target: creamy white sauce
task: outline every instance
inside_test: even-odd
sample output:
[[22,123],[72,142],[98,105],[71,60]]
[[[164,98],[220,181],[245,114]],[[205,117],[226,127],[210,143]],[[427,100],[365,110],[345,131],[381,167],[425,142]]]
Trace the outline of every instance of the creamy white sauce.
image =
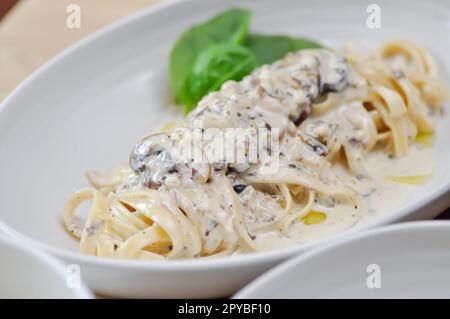
[[[366,81],[355,73],[344,58],[328,50],[309,50],[292,54],[270,66],[263,66],[238,83],[232,81],[225,83],[220,91],[208,95],[180,126],[184,128],[192,128],[195,120],[201,120],[204,129],[213,127],[222,130],[232,127],[279,128],[281,133],[279,153],[271,155],[279,157],[280,165],[278,173],[271,176],[260,175],[261,163],[210,163],[204,164],[178,163],[169,154],[172,147],[191,137],[177,131],[152,136],[139,143],[132,152],[130,164],[135,174],[116,190],[151,188],[171,194],[175,203],[185,211],[194,211],[199,221],[204,250],[210,253],[217,252],[221,245],[239,243],[239,238],[233,218],[235,212],[232,197],[226,190],[221,177],[225,177],[235,189],[244,210],[244,216],[249,237],[262,249],[270,249],[295,243],[302,243],[343,230],[392,210],[417,186],[396,183],[389,180],[390,176],[427,175],[432,173],[433,163],[431,150],[412,147],[402,158],[393,158],[381,150],[372,150],[375,145],[377,130],[368,112],[358,100],[366,94],[367,86]],[[311,209],[326,214],[326,219],[318,224],[306,225],[299,217],[291,223],[287,232],[281,231],[277,222],[283,214],[283,195],[279,192],[273,192],[261,184],[268,183],[272,185],[281,184],[284,178],[285,183],[300,184],[316,193]],[[314,116],[314,107],[328,94],[337,94],[344,102],[330,112]],[[300,210],[305,203],[294,203],[293,212]],[[212,140],[205,140],[203,147],[211,147]],[[236,252],[249,250],[241,245]],[[354,198],[349,199],[345,192],[353,194]],[[342,160],[343,152],[349,161]]]
[[314,210],[327,212],[327,218],[319,224],[313,225],[307,225],[301,222],[294,223],[290,228],[289,234],[290,240],[281,236],[275,231],[265,233],[257,239],[266,249],[271,249],[291,245],[295,243],[306,243],[344,230],[362,224],[391,212],[407,200],[408,195],[416,191],[420,185],[394,182],[389,178],[400,176],[418,176],[431,177],[435,165],[434,156],[432,148],[425,148],[414,145],[403,158],[393,158],[381,150],[376,150],[365,156],[364,162],[370,178],[358,179],[353,175],[349,173],[347,168],[342,165],[337,165],[332,168],[346,184],[350,185],[357,193],[360,202],[356,205],[352,203],[341,203],[332,207],[328,207],[319,203],[314,204]]

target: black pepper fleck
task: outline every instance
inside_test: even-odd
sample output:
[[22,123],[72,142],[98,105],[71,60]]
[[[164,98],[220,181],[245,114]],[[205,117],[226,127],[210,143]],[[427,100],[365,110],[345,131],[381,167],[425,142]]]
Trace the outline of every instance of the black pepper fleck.
[[241,184],[237,184],[233,186],[234,191],[238,194],[239,194],[249,185]]

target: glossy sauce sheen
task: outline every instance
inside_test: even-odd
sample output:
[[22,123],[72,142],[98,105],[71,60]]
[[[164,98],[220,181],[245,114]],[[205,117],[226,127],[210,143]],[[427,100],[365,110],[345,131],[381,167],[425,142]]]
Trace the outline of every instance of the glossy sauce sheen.
[[[280,147],[276,154],[270,156],[279,158],[279,171],[275,174],[261,174],[262,163],[178,163],[171,155],[171,147],[191,137],[176,129],[169,133],[154,134],[138,143],[132,152],[130,165],[135,174],[115,190],[151,188],[170,193],[178,206],[196,211],[199,217],[204,245],[216,250],[219,241],[238,242],[238,237],[233,221],[233,200],[224,188],[222,176],[229,181],[245,210],[245,219],[250,237],[264,250],[307,241],[343,230],[372,217],[385,213],[400,203],[406,195],[416,188],[412,185],[396,183],[389,180],[390,176],[409,175],[430,175],[433,169],[432,150],[413,146],[404,157],[397,159],[381,150],[368,151],[375,147],[373,140],[377,132],[368,112],[359,101],[366,94],[367,84],[363,78],[354,72],[344,57],[327,50],[307,50],[291,54],[272,65],[263,66],[239,82],[230,81],[224,84],[219,92],[212,93],[202,99],[198,106],[179,127],[193,128],[194,122],[201,119],[203,129],[212,128],[223,130],[230,128],[278,128],[280,132]],[[317,224],[307,225],[300,219],[294,220],[285,234],[279,228],[277,222],[283,212],[285,203],[281,193],[269,188],[266,183],[302,184],[305,189],[314,191],[314,201],[312,209],[326,214],[326,219]],[[327,94],[338,94],[344,102],[332,110],[323,114],[316,114],[314,110],[316,105],[320,104]],[[303,189],[294,205],[293,211],[298,211],[305,205]],[[212,140],[204,139],[203,148],[211,147]],[[343,151],[349,160],[347,164],[343,157]],[[247,250],[241,247],[237,252]]]

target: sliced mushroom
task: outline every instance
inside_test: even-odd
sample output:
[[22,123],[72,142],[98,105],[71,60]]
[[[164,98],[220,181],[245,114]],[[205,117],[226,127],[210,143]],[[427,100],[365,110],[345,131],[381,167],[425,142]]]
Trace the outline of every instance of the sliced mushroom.
[[299,110],[298,114],[294,117],[291,116],[290,118],[293,123],[297,126],[298,126],[308,117],[312,110],[312,105],[310,102],[306,102],[300,105],[299,106]]
[[342,146],[337,136],[337,124],[326,122],[322,120],[317,120],[319,121],[309,122],[305,123],[302,127],[303,131],[309,135],[313,137],[322,144],[327,147],[329,154],[332,155],[339,151]]
[[170,136],[165,133],[156,133],[145,138],[134,147],[131,153],[129,163],[131,168],[136,174],[143,175],[148,181],[157,182],[161,181],[166,174],[176,173],[175,163],[171,155],[171,143]]
[[233,173],[237,174],[241,174],[244,173],[250,169],[252,165],[250,163],[244,162],[246,163],[232,163],[228,164],[227,169],[228,167],[227,174]]
[[306,133],[299,131],[298,134],[301,140],[310,147],[315,154],[325,157],[328,156],[328,148],[320,142],[314,137]]
[[348,85],[348,81],[349,67],[346,59],[330,52],[326,51],[321,51],[320,55],[319,78],[319,90],[320,96],[329,92],[339,92],[345,89]]

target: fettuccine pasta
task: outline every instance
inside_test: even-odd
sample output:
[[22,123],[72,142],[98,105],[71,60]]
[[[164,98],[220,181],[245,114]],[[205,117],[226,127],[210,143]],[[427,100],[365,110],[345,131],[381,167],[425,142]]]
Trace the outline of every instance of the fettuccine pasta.
[[[405,40],[388,42],[367,55],[350,46],[341,54],[329,49],[305,50],[290,54],[271,65],[262,66],[239,82],[227,81],[219,91],[210,94],[202,99],[196,109],[183,120],[143,139],[133,148],[129,166],[106,175],[94,172],[87,173],[92,188],[82,189],[71,196],[64,210],[64,222],[67,229],[79,240],[82,253],[98,256],[131,259],[161,260],[232,255],[238,253],[260,251],[305,242],[352,227],[386,209],[390,193],[407,193],[417,187],[417,181],[426,181],[432,170],[430,147],[415,141],[434,133],[448,92],[440,80],[435,60],[424,48]],[[230,128],[265,130],[272,138],[263,143],[264,155],[258,150],[256,162],[249,160],[253,135],[224,148],[225,152],[213,161],[211,154],[219,154],[219,149],[213,149],[217,136],[225,136]],[[200,154],[201,161],[174,156],[175,146],[193,144],[196,129],[202,136],[201,143],[193,148],[192,153]],[[85,201],[92,202],[85,222],[78,223],[77,207]],[[239,162],[228,159],[227,154],[238,149],[245,151],[244,161]],[[266,168],[275,162],[276,168]]]

